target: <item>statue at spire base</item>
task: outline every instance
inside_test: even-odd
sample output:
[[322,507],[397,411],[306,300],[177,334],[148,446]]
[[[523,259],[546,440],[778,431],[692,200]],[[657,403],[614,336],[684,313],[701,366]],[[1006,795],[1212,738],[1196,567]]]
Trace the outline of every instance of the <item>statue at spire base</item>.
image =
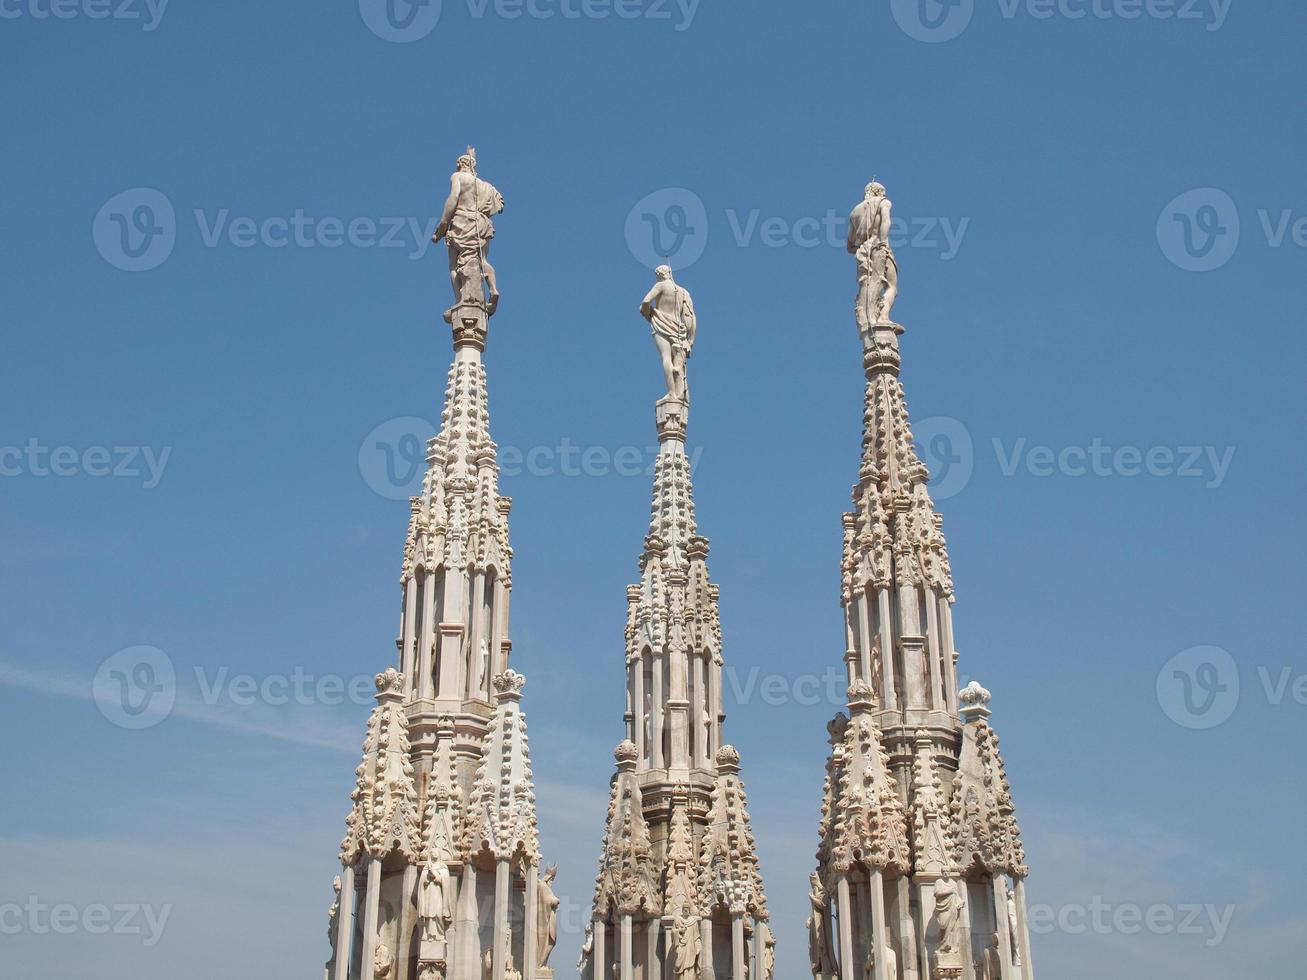
[[654,340],[661,358],[668,394],[659,402],[678,401],[688,405],[689,393],[686,371],[686,363],[692,352],[696,336],[697,320],[692,299],[688,291],[674,282],[672,267],[663,264],[656,269],[657,282],[645,297],[640,306],[641,315],[650,323]]
[[495,270],[488,260],[488,250],[495,233],[491,218],[504,211],[504,198],[492,184],[478,177],[475,147],[469,147],[467,153],[459,157],[451,181],[451,187],[432,241],[437,243],[444,239],[448,246],[451,283],[455,294],[455,305],[444,313],[444,320],[454,326],[457,335],[461,324],[472,330],[475,325],[467,322],[479,320],[483,334],[485,320],[496,312],[499,299]]
[[865,346],[870,347],[874,328],[897,327],[890,318],[898,293],[898,271],[895,257],[889,242],[892,224],[892,203],[887,197],[884,185],[874,180],[866,186],[865,199],[853,209],[849,221],[848,251],[857,259],[859,291],[855,306],[858,325]]

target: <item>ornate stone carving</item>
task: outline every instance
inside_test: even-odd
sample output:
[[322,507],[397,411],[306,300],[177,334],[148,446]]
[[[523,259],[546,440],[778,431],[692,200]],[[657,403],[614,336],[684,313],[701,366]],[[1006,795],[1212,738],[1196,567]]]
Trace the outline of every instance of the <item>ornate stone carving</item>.
[[852,210],[849,221],[848,251],[857,259],[859,288],[856,310],[858,324],[864,338],[869,338],[874,325],[892,324],[890,317],[898,291],[898,268],[889,240],[892,224],[892,205],[882,184],[874,180],[866,186],[865,199]]
[[460,306],[480,307],[492,316],[497,307],[499,296],[495,272],[488,259],[489,245],[495,233],[491,218],[505,210],[503,197],[493,185],[478,177],[475,148],[469,147],[467,153],[459,157],[451,181],[451,188],[433,238],[436,243],[445,238],[448,246],[450,274],[456,303],[446,315],[447,322]]
[[558,939],[559,911],[561,901],[552,889],[559,868],[556,864],[550,866],[539,879],[537,887],[537,930],[538,948],[536,964],[538,969],[546,969]]
[[702,942],[699,917],[694,914],[694,910],[687,905],[675,917],[673,928],[675,939],[675,980],[700,980],[702,949]]
[[656,270],[657,282],[646,295],[640,306],[641,315],[649,321],[662,364],[667,390],[665,400],[675,400],[689,404],[689,392],[686,374],[686,363],[692,352],[696,337],[697,320],[692,299],[688,291],[676,284],[670,266],[664,265]]

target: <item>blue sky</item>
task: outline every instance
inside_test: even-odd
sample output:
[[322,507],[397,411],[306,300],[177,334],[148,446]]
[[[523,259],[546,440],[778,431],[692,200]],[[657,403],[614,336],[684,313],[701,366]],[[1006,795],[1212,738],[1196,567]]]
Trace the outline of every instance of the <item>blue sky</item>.
[[[899,217],[904,379],[952,548],[961,672],[990,687],[1033,869],[1029,896],[1049,919],[1033,940],[1042,976],[1206,980],[1296,973],[1303,953],[1300,747],[1307,667],[1294,628],[1302,581],[1304,256],[1302,4],[1288,0],[994,0],[780,3],[446,0],[438,6],[114,0],[0,0],[4,356],[0,360],[0,777],[0,962],[24,980],[315,976],[322,966],[331,876],[368,707],[331,686],[375,673],[394,657],[407,453],[438,413],[450,354],[444,254],[424,244],[456,157],[469,142],[508,203],[492,253],[505,297],[487,351],[494,437],[520,461],[503,481],[513,499],[515,667],[524,672],[544,835],[570,915],[554,964],[567,974],[588,903],[622,706],[624,596],[647,523],[658,363],[637,308],[660,246],[696,297],[701,329],[692,368],[698,514],[724,598],[729,738],[741,751],[786,980],[803,974],[805,881],[812,864],[830,698],[824,680],[843,651],[837,589],[841,514],[857,471],[862,381],[842,221],[873,174],[887,184]],[[151,728],[121,728],[91,698],[96,675],[142,659],[177,678],[174,710]]]

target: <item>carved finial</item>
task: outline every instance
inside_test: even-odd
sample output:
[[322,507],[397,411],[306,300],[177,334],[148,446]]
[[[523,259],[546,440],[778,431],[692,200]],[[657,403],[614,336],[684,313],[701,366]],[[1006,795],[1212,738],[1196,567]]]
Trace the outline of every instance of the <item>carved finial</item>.
[[384,673],[376,674],[375,681],[378,701],[384,697],[403,696],[405,679],[403,674],[391,666]]
[[619,770],[633,769],[638,759],[638,749],[634,742],[627,739],[617,745],[614,754]]
[[991,700],[991,693],[977,682],[973,680],[959,693],[960,713],[965,722],[989,718],[991,713],[988,707]]
[[523,675],[510,668],[494,677],[493,684],[499,698],[504,699],[520,700],[526,679]]
[[740,756],[739,752],[732,745],[724,745],[716,752],[715,761],[719,772],[739,771]]
[[875,699],[873,691],[869,683],[859,677],[847,690],[848,705],[851,711],[870,710],[875,704]]

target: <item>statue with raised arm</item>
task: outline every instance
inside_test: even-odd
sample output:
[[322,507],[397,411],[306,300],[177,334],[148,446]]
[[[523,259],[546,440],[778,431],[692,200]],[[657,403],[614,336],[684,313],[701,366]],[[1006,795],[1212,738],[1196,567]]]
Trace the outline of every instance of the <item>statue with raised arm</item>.
[[559,867],[555,864],[549,867],[540,878],[537,885],[537,914],[539,921],[537,927],[538,946],[537,967],[542,969],[548,966],[548,961],[557,943],[560,900],[552,888]]
[[642,301],[640,309],[642,316],[650,323],[654,340],[661,358],[668,394],[660,401],[671,400],[690,401],[686,374],[686,362],[691,354],[695,341],[697,322],[692,298],[687,290],[675,283],[671,266],[663,265],[656,270],[657,282]]
[[495,312],[499,296],[494,270],[488,260],[488,252],[494,229],[491,218],[504,210],[504,198],[493,185],[477,176],[476,149],[469,147],[467,153],[459,157],[451,181],[451,189],[432,240],[437,243],[444,238],[448,246],[451,281],[455,295],[455,305],[444,317],[451,323],[453,310],[462,305],[482,307],[489,316]]
[[884,185],[875,180],[866,186],[865,199],[855,207],[849,218],[848,250],[857,260],[859,289],[856,305],[857,323],[865,342],[869,342],[872,326],[891,323],[891,313],[898,294],[898,273],[896,261],[889,241],[892,224],[892,203],[887,197]]

